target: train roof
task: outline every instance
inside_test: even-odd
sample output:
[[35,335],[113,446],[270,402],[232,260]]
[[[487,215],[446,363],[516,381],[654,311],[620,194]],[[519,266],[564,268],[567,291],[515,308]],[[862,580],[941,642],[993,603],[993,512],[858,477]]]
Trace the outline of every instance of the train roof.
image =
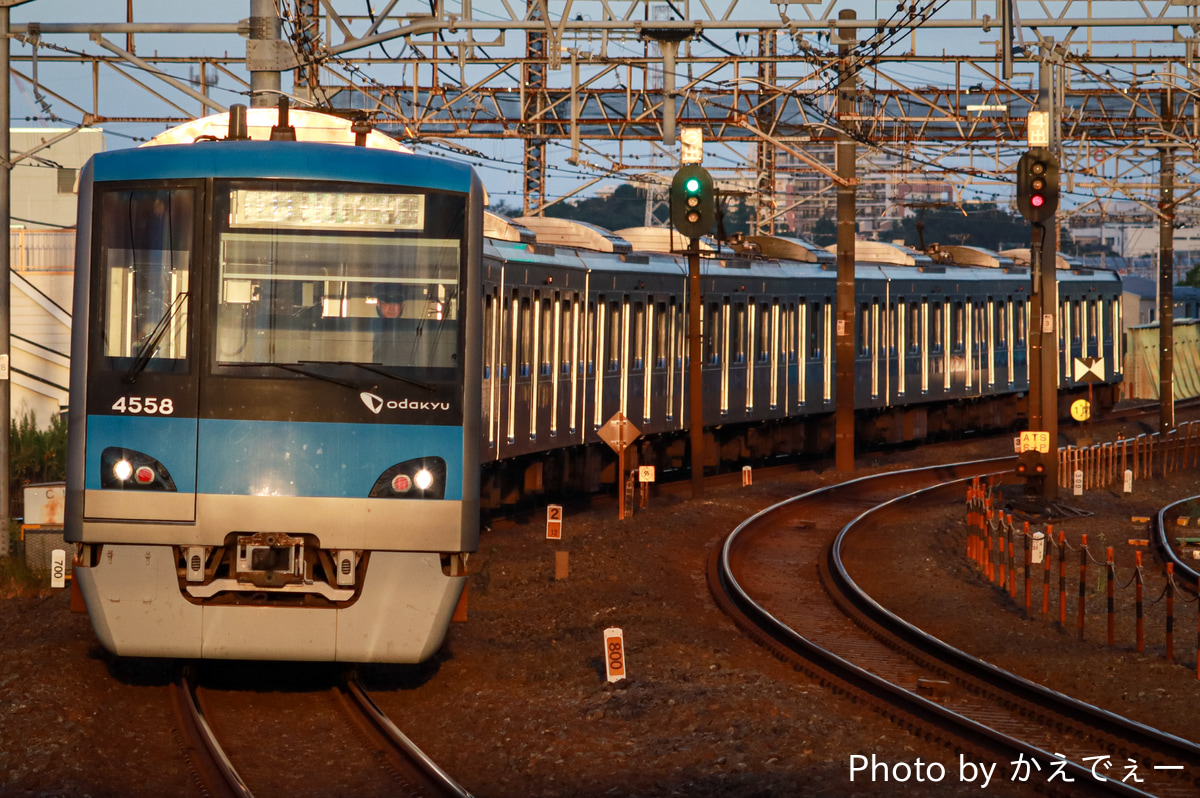
[[[855,239],[855,262],[880,263],[901,266],[928,266],[933,265],[933,259],[923,253],[900,244],[866,240]],[[829,252],[836,254],[837,250],[837,243],[824,248]]]
[[629,242],[612,232],[593,224],[564,218],[526,216],[513,220],[530,229],[537,235],[539,243],[556,245],[621,254],[632,252],[633,248]]
[[474,172],[470,166],[443,159],[382,149],[309,142],[271,141],[203,141],[190,144],[173,144],[100,153],[93,156],[94,181],[126,181],[156,179],[250,178],[311,179],[465,192],[471,189]]
[[930,255],[937,261],[948,261],[957,265],[991,268],[1013,268],[1018,265],[1013,258],[985,248],[960,245],[953,245],[933,244],[930,248]]
[[[295,129],[296,141],[351,145],[356,143],[356,133],[352,128],[354,122],[345,118],[328,114],[300,109],[288,109],[288,124]],[[161,133],[139,146],[146,147],[174,144],[190,144],[207,135],[221,140],[228,136],[230,113],[226,112],[189,121]],[[246,109],[248,133],[252,140],[265,141],[270,140],[272,128],[279,122],[279,110],[274,107],[253,107]],[[366,134],[365,147],[408,153],[413,151],[386,135],[373,129]]]

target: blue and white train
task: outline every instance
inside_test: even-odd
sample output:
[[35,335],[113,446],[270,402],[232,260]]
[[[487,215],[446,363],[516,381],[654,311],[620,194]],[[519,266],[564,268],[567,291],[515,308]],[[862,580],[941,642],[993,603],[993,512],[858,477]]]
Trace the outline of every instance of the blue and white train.
[[293,660],[416,662],[438,650],[465,583],[465,559],[478,542],[480,362],[471,341],[480,324],[479,285],[483,188],[470,167],[374,147],[295,141],[285,118],[274,141],[248,140],[244,115],[236,113],[228,137],[98,154],[81,174],[71,390],[66,537],[79,544],[74,573],[103,646],[118,655]]

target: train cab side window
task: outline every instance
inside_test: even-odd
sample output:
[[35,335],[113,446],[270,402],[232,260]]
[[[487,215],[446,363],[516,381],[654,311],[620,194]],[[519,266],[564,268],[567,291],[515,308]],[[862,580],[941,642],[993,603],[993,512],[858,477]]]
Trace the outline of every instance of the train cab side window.
[[194,193],[189,189],[137,189],[105,192],[98,204],[100,238],[98,242],[99,279],[104,282],[96,288],[104,297],[104,316],[97,320],[102,355],[107,358],[135,358],[146,371],[187,371],[191,255],[194,250]]

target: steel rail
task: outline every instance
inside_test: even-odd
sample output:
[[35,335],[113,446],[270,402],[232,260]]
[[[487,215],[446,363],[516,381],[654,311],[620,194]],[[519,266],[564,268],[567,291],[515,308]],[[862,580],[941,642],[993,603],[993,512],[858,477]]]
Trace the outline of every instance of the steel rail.
[[191,764],[193,772],[206,791],[216,798],[252,798],[252,793],[239,775],[217,740],[215,733],[206,719],[187,669],[181,669],[178,680],[171,685],[171,697],[177,719],[184,739],[180,741]]
[[[999,461],[977,461],[972,463],[895,472],[826,487],[780,503],[757,514],[739,526],[710,561],[710,580],[714,594],[723,605],[721,593],[745,619],[735,618],[744,629],[749,622],[753,635],[785,657],[798,655],[819,668],[818,678],[825,674],[853,694],[860,694],[898,709],[921,724],[954,729],[954,733],[972,748],[1033,756],[1047,762],[1056,761],[1052,755],[1023,741],[1001,733],[894,684],[840,657],[796,632],[752,598],[734,576],[731,553],[745,532],[771,523],[772,516],[785,514],[801,502],[813,504],[843,491],[858,496],[868,494],[868,483],[874,487],[900,485],[916,477],[933,484],[948,476],[957,479],[988,473]],[[1095,786],[1121,795],[1144,796],[1149,794],[1118,782],[1107,782]],[[1068,760],[1064,768],[1076,778],[1091,778],[1090,770]]]
[[[933,497],[948,498],[961,496],[967,479],[957,481],[929,487],[896,498],[867,510],[844,527],[829,549],[828,563],[835,585],[856,607],[882,626],[887,632],[976,679],[1009,692],[1023,701],[1031,694],[1039,706],[1081,725],[1134,744],[1145,750],[1154,750],[1180,761],[1200,765],[1200,745],[1071,697],[993,665],[932,636],[883,607],[855,582],[846,569],[840,554],[850,534],[867,530],[872,517],[907,503]],[[1200,776],[1193,776],[1187,789],[1200,789]],[[1118,794],[1145,794],[1139,791],[1127,793],[1117,787]],[[1082,774],[1088,774],[1088,769],[1080,766]],[[1047,759],[1053,759],[1049,753],[1043,753]]]
[[1173,509],[1185,503],[1200,500],[1200,496],[1192,496],[1165,506],[1156,514],[1154,535],[1157,548],[1160,554],[1166,561],[1174,564],[1176,576],[1182,579],[1184,585],[1195,594],[1200,586],[1200,573],[1176,552],[1170,543],[1166,519]]
[[363,687],[356,673],[352,672],[346,679],[342,687],[343,694],[369,724],[375,736],[387,742],[387,750],[407,774],[403,776],[407,782],[407,775],[413,775],[418,783],[412,785],[427,795],[451,798],[472,798],[471,794],[414,744],[377,705]]

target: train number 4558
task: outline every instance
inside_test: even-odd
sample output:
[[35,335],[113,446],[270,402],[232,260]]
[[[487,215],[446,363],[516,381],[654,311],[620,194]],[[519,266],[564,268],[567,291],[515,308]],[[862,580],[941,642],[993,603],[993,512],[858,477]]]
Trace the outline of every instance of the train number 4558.
[[172,415],[175,410],[172,398],[141,397],[133,396],[131,397],[121,397],[113,404],[111,409],[119,413]]

